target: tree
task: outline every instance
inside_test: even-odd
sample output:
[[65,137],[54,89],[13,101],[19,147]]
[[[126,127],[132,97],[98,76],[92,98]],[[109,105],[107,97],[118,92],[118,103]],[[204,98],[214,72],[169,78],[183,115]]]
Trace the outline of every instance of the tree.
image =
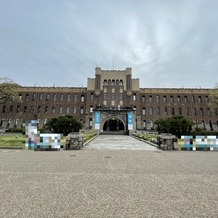
[[0,104],[2,104],[14,102],[21,102],[21,100],[19,96],[17,89],[21,86],[15,83],[10,79],[5,77],[1,77],[3,78],[0,78]]
[[213,108],[218,107],[218,84],[216,84],[213,90],[212,89],[210,96],[209,94],[209,98],[210,106]]
[[61,133],[65,136],[69,134],[71,132],[78,132],[82,127],[83,126],[81,122],[77,121],[73,116],[69,115],[63,115],[65,116],[60,116],[52,118],[49,119],[45,125],[45,128],[53,132],[57,133]]
[[157,131],[161,133],[170,133],[179,137],[182,135],[180,134],[185,134],[190,133],[194,124],[192,121],[182,116],[175,116],[173,117],[172,117],[164,119],[160,119],[154,122],[157,126]]

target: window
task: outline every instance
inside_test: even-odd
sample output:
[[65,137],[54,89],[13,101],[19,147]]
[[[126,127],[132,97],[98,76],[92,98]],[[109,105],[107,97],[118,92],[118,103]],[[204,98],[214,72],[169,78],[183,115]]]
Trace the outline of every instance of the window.
[[93,106],[91,104],[90,109],[90,113],[94,112],[93,111]]
[[69,114],[70,110],[70,108],[71,107],[67,106],[66,111],[67,114]]
[[174,115],[175,115],[175,111],[173,106],[171,109],[171,114]]
[[163,96],[163,102],[166,103],[167,101],[167,100],[166,96]]
[[115,80],[112,80],[111,86],[115,86]]
[[203,116],[204,115],[203,110],[203,108],[200,108],[200,115]]
[[149,96],[149,103],[152,103],[152,96]]
[[70,102],[70,95],[68,93],[67,97],[67,101]]
[[19,113],[20,111],[20,106],[17,106],[17,108],[16,112]]
[[36,97],[36,94],[33,94],[32,97],[32,101],[35,101]]
[[26,94],[25,97],[25,101],[28,101],[29,97],[29,94]]
[[91,93],[90,96],[90,101],[93,101],[94,97],[93,93]]
[[179,115],[182,115],[182,109],[180,108],[178,108]]
[[123,86],[123,80],[121,80],[120,79],[119,86]]
[[76,107],[74,107],[73,113],[76,114]]
[[78,94],[74,95],[74,102],[77,102],[77,95]]
[[157,111],[157,115],[160,115],[160,108],[158,106]]
[[196,107],[195,109],[194,107],[192,111],[194,111],[192,113],[194,114],[192,115],[197,115]]
[[64,99],[64,95],[62,93],[60,96],[60,101],[62,102]]
[[42,101],[42,94],[40,94],[39,97],[39,101]]
[[164,110],[164,115],[167,115],[168,114],[167,109],[167,107],[165,107]]
[[149,112],[150,110],[150,115],[153,115],[153,108],[150,108]]
[[63,111],[63,109],[61,105],[59,108],[59,113],[61,114]]
[[41,106],[38,106],[38,108],[37,112],[40,113],[41,109]]
[[142,103],[145,103],[145,96],[142,96]]
[[13,106],[10,106],[10,112],[13,112]]
[[54,102],[58,99],[56,99],[56,95],[57,94],[53,95],[53,100]]
[[120,100],[121,101],[123,101],[123,94],[121,93],[119,94]]
[[146,109],[144,107],[142,110],[142,114],[145,115],[146,113]]
[[194,96],[191,96],[191,100],[193,104],[195,101],[195,100]]
[[211,116],[211,113],[210,108],[207,108],[207,115],[210,116]]
[[22,99],[22,94],[19,94],[19,98]]
[[186,108],[186,115],[189,115],[189,108]]
[[107,79],[106,81],[105,79],[103,85],[105,86],[109,85],[107,83]]
[[24,106],[24,113],[28,112],[27,111],[27,106]]
[[159,95],[157,95],[156,98],[156,102],[159,103],[160,101]]
[[143,127],[145,130],[147,125],[146,124],[146,120],[143,120]]
[[180,103],[181,103],[181,99],[180,96],[177,96],[177,102]]
[[52,106],[52,113],[55,113],[55,108],[56,107]]
[[30,111],[32,113],[34,113],[34,106],[31,106]]
[[115,94],[113,93],[112,92],[111,97],[112,101],[115,101]]
[[2,111],[2,113],[5,113],[6,106],[4,104]]
[[81,102],[84,102],[84,95],[81,95]]
[[188,103],[188,100],[187,96],[184,96],[184,103]]
[[170,102],[173,103],[174,103],[174,99],[173,96],[170,96]]
[[81,107],[80,112],[82,115],[83,113],[83,107]]
[[201,96],[198,96],[198,102],[201,103],[202,103],[202,99]]
[[46,101],[49,101],[49,97],[50,97],[48,93],[46,96]]
[[208,96],[205,96],[205,101],[208,102],[209,102]]
[[45,112],[47,115],[48,111],[48,106],[45,106]]
[[136,94],[134,92],[133,97],[133,101],[136,101]]

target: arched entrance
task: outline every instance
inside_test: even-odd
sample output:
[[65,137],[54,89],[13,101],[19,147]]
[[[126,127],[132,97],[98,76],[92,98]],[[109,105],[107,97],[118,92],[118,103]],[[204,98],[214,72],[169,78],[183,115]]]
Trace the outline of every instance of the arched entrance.
[[124,125],[123,123],[120,119],[116,118],[111,118],[107,120],[106,120],[103,126],[103,131],[124,131],[125,127],[124,129]]

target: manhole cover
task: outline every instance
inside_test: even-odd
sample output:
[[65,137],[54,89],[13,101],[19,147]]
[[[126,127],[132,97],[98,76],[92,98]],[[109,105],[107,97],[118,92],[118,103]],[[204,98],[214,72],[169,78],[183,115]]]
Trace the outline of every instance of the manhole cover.
[[110,156],[106,156],[103,158],[113,158]]
[[76,157],[78,155],[73,155],[75,154],[71,155],[68,156],[72,157]]
[[158,151],[160,150],[156,151],[153,152],[157,153],[161,153],[163,151]]

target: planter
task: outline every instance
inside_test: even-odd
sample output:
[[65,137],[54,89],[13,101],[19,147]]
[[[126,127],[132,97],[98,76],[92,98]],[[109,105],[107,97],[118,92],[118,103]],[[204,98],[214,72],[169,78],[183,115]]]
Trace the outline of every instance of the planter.
[[67,150],[71,150],[75,149],[79,150],[83,147],[84,143],[84,137],[81,133],[77,132],[73,132],[73,133],[68,134],[68,136],[66,136],[66,144],[65,149]]

